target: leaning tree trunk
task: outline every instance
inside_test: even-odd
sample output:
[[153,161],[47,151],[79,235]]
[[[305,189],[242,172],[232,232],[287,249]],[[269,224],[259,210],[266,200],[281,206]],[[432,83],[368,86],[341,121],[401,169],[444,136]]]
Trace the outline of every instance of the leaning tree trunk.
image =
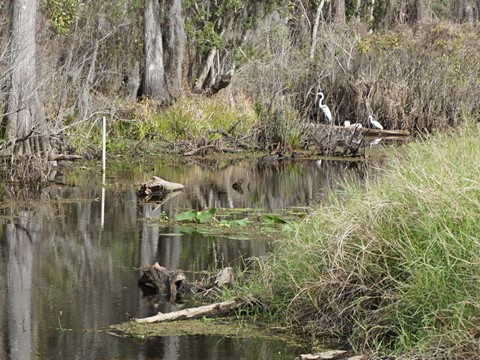
[[8,153],[14,155],[25,155],[36,154],[42,157],[48,157],[50,146],[47,135],[47,126],[44,108],[37,91],[36,70],[36,40],[35,42],[37,0],[13,0],[11,8],[10,42],[9,51],[10,65],[9,86],[7,106],[6,125],[8,141]]
[[165,104],[169,99],[169,94],[165,74],[165,70],[163,58],[163,48],[161,22],[161,13],[159,0],[145,0],[144,15],[144,41],[145,63],[143,82],[143,88],[142,95]]

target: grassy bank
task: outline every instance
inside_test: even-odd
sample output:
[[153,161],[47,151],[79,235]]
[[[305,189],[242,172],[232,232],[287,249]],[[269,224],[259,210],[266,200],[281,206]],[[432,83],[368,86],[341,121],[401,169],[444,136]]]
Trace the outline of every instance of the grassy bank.
[[302,223],[291,240],[279,244],[276,254],[263,265],[263,285],[272,315],[285,324],[300,327],[307,332],[315,335],[326,334],[348,338],[349,343],[359,352],[401,353],[444,354],[449,358],[477,354],[479,350],[480,318],[480,155],[479,131],[477,125],[469,125],[450,135],[439,135],[423,143],[413,143],[407,146],[401,156],[392,158],[388,169],[377,178],[369,180],[363,189],[352,187],[348,189],[346,200],[318,210]]

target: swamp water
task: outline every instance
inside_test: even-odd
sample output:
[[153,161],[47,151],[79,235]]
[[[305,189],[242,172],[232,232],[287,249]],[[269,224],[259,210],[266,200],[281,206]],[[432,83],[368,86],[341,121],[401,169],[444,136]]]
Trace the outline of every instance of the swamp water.
[[[28,189],[14,189],[2,183],[0,190],[0,359],[270,359],[293,359],[301,351],[280,340],[199,335],[193,336],[166,336],[143,340],[113,336],[106,331],[109,325],[121,323],[133,317],[139,318],[179,309],[180,305],[164,302],[157,296],[143,294],[137,283],[141,266],[156,262],[169,269],[182,269],[188,277],[209,270],[230,266],[242,266],[247,258],[264,256],[273,249],[272,243],[261,237],[243,237],[241,227],[235,236],[206,235],[194,230],[153,220],[173,216],[185,210],[227,209],[245,209],[250,212],[284,214],[287,210],[305,211],[306,207],[324,202],[327,190],[334,189],[341,194],[342,180],[361,181],[365,173],[365,163],[357,162],[301,160],[250,160],[198,163],[141,166],[116,164],[117,169],[107,171],[107,186],[103,188],[98,166],[73,173],[65,172],[61,184],[53,184],[32,195]],[[141,184],[153,175],[186,185],[187,189],[163,201],[146,203],[137,199],[136,192]]]

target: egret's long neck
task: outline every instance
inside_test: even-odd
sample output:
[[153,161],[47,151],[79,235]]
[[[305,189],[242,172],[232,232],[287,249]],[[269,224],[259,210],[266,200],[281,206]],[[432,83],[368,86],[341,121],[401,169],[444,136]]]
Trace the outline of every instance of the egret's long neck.
[[319,107],[321,108],[323,108],[327,105],[322,104],[324,97],[324,95],[322,94],[320,94],[319,103]]

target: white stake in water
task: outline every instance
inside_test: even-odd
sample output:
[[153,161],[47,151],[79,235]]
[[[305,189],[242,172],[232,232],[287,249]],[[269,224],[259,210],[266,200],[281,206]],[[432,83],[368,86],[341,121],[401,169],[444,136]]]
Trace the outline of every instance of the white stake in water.
[[107,117],[103,116],[102,133],[102,187],[101,208],[101,228],[103,229],[104,225],[105,205],[105,196],[106,174],[106,118]]
[[103,179],[102,177],[103,183],[101,184],[105,185],[105,181],[106,163],[106,118],[107,117],[103,116],[102,137],[102,167]]

